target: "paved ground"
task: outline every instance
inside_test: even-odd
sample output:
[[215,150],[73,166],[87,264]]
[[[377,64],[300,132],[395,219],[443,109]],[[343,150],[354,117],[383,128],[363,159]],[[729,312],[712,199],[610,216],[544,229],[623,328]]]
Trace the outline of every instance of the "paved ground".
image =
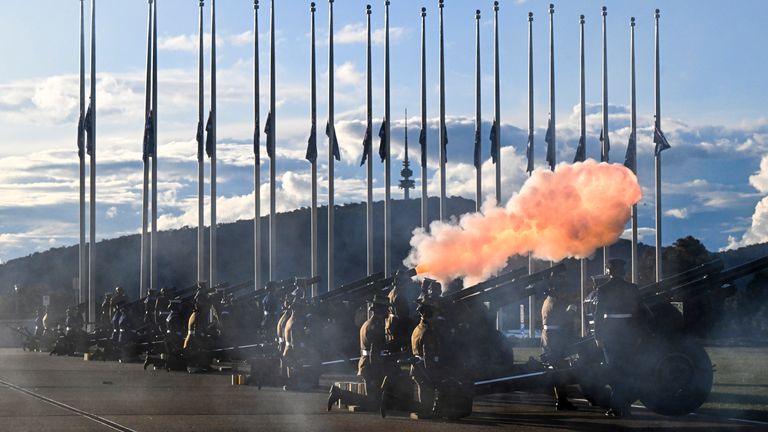
[[0,349],[0,431],[246,431],[398,431],[461,431],[518,430],[522,431],[561,430],[603,431],[626,430],[698,431],[703,430],[767,430],[768,423],[749,422],[694,414],[681,418],[663,418],[638,409],[632,418],[619,420],[604,417],[600,411],[581,404],[579,412],[563,414],[553,412],[548,397],[520,393],[486,398],[476,403],[474,416],[457,422],[409,420],[407,413],[393,413],[384,420],[373,414],[336,411],[329,413],[324,411],[325,392],[298,393],[266,388],[259,391],[255,387],[230,385],[230,375],[193,375],[142,370],[141,365],[104,362],[86,362],[77,358],[50,357],[46,354],[26,353],[16,349]]

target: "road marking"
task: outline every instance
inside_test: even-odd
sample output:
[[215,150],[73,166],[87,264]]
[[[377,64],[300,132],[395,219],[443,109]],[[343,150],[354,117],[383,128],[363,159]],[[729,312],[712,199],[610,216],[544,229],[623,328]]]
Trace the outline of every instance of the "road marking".
[[0,383],[8,388],[38,399],[52,405],[72,412],[95,422],[106,426],[114,430],[121,432],[137,432],[134,430],[107,419],[84,411],[46,397],[21,387],[0,379]]

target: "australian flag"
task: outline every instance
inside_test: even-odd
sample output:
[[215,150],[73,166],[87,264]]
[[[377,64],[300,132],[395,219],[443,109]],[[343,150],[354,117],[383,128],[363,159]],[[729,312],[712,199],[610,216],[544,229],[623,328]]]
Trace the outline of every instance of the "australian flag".
[[204,156],[205,148],[204,128],[202,120],[200,120],[197,126],[196,139],[198,146],[198,161],[202,161]]
[[442,162],[447,162],[447,145],[448,143],[447,128],[444,124],[442,127],[442,141],[441,145],[442,153]]
[[143,140],[143,160],[147,161],[149,157],[154,157],[154,141],[153,118],[153,113],[150,109],[145,124]]
[[206,138],[206,142],[205,146],[206,152],[209,158],[213,157],[215,150],[215,145],[213,133],[214,125],[214,115],[212,111],[209,111],[209,115],[208,120],[206,124],[205,130],[207,134]]
[[317,159],[317,148],[316,125],[316,121],[312,119],[310,134],[308,138],[308,144],[305,157],[310,163],[314,164]]
[[85,134],[84,119],[84,115],[80,114],[78,121],[77,141],[78,151],[78,155],[81,159],[84,155],[85,151]]
[[267,118],[265,126],[264,132],[266,136],[266,145],[268,157],[271,159],[274,158],[274,148],[271,137],[272,137],[272,114],[273,113],[269,112]]
[[479,126],[478,126],[475,131],[474,154],[474,166],[479,169],[482,163],[481,146],[481,132]]
[[607,133],[604,136],[604,132],[601,128],[601,131],[599,139],[602,144],[601,149],[601,162],[609,162],[609,158],[610,144],[609,137]]
[[326,134],[331,142],[331,146],[334,158],[338,161],[340,159],[340,155],[339,146],[335,131],[335,127],[328,121],[326,128]]
[[419,141],[421,148],[421,166],[426,168],[427,162],[427,134],[426,127],[420,130]]
[[637,166],[636,165],[636,157],[637,151],[635,134],[631,133],[629,138],[627,150],[626,152],[624,166],[636,173]]
[[490,137],[491,144],[490,153],[492,158],[492,162],[495,164],[497,163],[499,156],[499,151],[500,143],[498,146],[496,142],[498,135],[498,123],[494,119],[490,132]]
[[654,132],[655,154],[658,155],[663,151],[671,147],[662,131],[658,128],[654,128]]
[[92,118],[93,114],[90,102],[83,120],[83,128],[85,133],[87,133],[86,148],[86,152],[89,156],[93,154],[93,147],[95,138],[94,134]]
[[383,119],[378,135],[381,140],[380,142],[379,153],[382,163],[387,159],[386,136],[387,130],[386,131],[387,123],[387,119]]
[[584,162],[586,158],[586,151],[585,138],[584,136],[580,136],[574,159],[574,163],[580,162]]
[[528,137],[526,153],[527,161],[527,166],[526,171],[530,174],[534,169],[534,137],[533,133],[529,133]]
[[548,125],[547,130],[545,136],[545,141],[547,145],[546,159],[549,164],[551,169],[554,169],[556,161],[556,153],[553,126],[550,119],[548,121]]
[[371,127],[367,125],[366,129],[365,134],[363,141],[363,151],[360,166],[363,166],[369,157],[372,150],[372,146]]

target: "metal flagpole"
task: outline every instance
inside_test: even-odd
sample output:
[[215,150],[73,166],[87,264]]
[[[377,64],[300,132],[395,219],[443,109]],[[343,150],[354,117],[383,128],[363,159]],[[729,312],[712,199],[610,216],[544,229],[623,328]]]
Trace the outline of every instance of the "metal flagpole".
[[90,133],[89,140],[91,141],[90,164],[90,185],[89,242],[88,259],[89,263],[88,278],[88,312],[87,323],[94,323],[96,316],[96,306],[95,302],[96,288],[96,282],[95,278],[96,268],[95,257],[96,235],[96,49],[95,28],[96,18],[95,6],[96,0],[92,0],[91,17],[91,41],[90,102],[91,106],[90,129]]
[[367,107],[366,121],[367,129],[367,140],[364,151],[368,152],[366,161],[367,181],[366,225],[366,238],[367,274],[370,275],[374,273],[374,264],[373,213],[373,167],[372,144],[372,63],[371,36],[371,5],[366,5],[367,25],[367,91],[366,95]]
[[259,42],[258,19],[259,0],[254,0],[254,95],[254,174],[254,287],[256,291],[262,288],[261,279],[261,220],[260,215],[261,211],[260,176],[261,171],[260,160],[260,115],[259,62]]
[[384,214],[385,218],[384,225],[384,266],[385,276],[389,276],[392,270],[391,253],[391,237],[392,233],[391,204],[391,114],[391,101],[390,96],[391,88],[390,81],[391,77],[390,70],[390,63],[389,12],[390,0],[385,0],[385,69],[384,73],[385,117],[385,189]]
[[[584,31],[585,18],[582,14],[580,17],[580,140],[580,144],[586,145],[586,120],[585,81],[585,54]],[[586,335],[586,315],[583,307],[586,296],[588,270],[586,259],[580,259],[580,266],[580,333],[582,337]],[[585,154],[585,150],[580,156],[577,150],[577,161],[584,161]]]
[[427,148],[427,129],[426,74],[426,28],[425,24],[426,18],[426,8],[422,7],[421,12],[421,108],[421,130],[420,134],[421,156],[421,227],[426,228],[428,224],[428,205],[427,182],[427,168],[426,164],[427,158],[426,152]]
[[440,220],[444,220],[447,218],[446,207],[446,141],[445,96],[445,82],[444,59],[444,35],[443,16],[444,0],[439,0],[439,7],[440,36],[439,43],[439,84],[440,88],[439,93],[440,104],[439,111],[439,139],[440,171]]
[[329,145],[328,150],[328,176],[329,176],[327,216],[328,221],[327,244],[328,263],[327,272],[328,277],[327,286],[327,290],[330,291],[334,289],[334,161],[335,163],[333,151],[335,135],[333,130],[334,120],[334,71],[333,16],[333,0],[329,0],[329,41],[328,74],[328,141]]
[[[601,139],[602,143],[601,154],[601,162],[609,162],[609,155],[610,145],[608,123],[608,80],[607,57],[607,8],[603,5],[602,10],[603,54],[602,52],[602,124]],[[603,273],[607,272],[608,266],[608,262],[610,258],[610,247],[606,245],[603,249]]]
[[491,144],[493,147],[492,153],[496,154],[495,166],[496,198],[497,205],[501,205],[501,163],[500,134],[501,130],[500,111],[500,75],[499,58],[498,13],[499,10],[498,1],[494,1],[494,104],[493,141]]
[[158,102],[157,79],[158,72],[157,63],[157,6],[158,0],[155,0],[153,10],[153,33],[152,56],[152,148],[151,156],[152,160],[151,172],[152,182],[151,244],[150,261],[150,288],[157,289],[158,274],[157,269],[158,242],[157,235],[158,202],[157,179],[157,173],[158,169],[157,164],[158,130],[157,126],[158,122]]
[[476,12],[476,66],[475,70],[476,78],[476,97],[475,142],[476,188],[476,211],[479,212],[482,206],[482,165],[481,138],[482,134],[481,129],[481,79],[480,56],[480,12],[479,8]]
[[[636,88],[635,65],[635,39],[634,35],[635,25],[635,18],[631,16],[630,25],[630,71],[631,103],[631,131],[630,140],[636,142]],[[637,204],[633,204],[631,209],[632,233],[631,256],[631,282],[636,284],[638,281],[638,227]],[[632,167],[633,172],[637,173],[636,164],[636,147],[628,149],[634,154],[631,155]]]
[[270,207],[269,230],[269,276],[270,280],[275,280],[277,276],[276,271],[277,248],[276,227],[276,187],[275,183],[276,171],[276,161],[277,157],[276,150],[276,116],[275,73],[276,67],[275,60],[275,9],[274,0],[271,0],[270,21],[270,112],[271,116],[270,127],[270,132],[268,135],[268,146],[271,148],[272,156],[270,160]]
[[150,164],[147,145],[152,144],[145,141],[152,138],[148,133],[148,123],[151,117],[152,101],[151,95],[152,89],[152,71],[153,17],[153,0],[148,0],[147,57],[146,69],[145,108],[144,125],[145,129],[143,147],[143,178],[142,201],[142,224],[140,258],[140,298],[145,296],[147,291],[146,285],[148,273],[147,269],[148,259],[148,254],[150,249],[148,233],[149,189],[149,176]]
[[217,263],[217,234],[216,209],[217,205],[216,166],[216,101],[216,35],[215,0],[211,0],[211,99],[209,119],[210,125],[209,135],[207,141],[211,143],[210,148],[211,182],[210,189],[210,253],[209,257],[210,263],[209,282],[209,286],[215,286],[217,282],[217,275],[216,271]]
[[[311,170],[312,182],[311,201],[312,205],[311,212],[311,275],[316,276],[319,272],[318,247],[318,218],[317,214],[318,210],[317,195],[317,165],[316,156],[311,162]],[[313,1],[310,8],[311,14],[311,119],[312,131],[315,135],[316,140],[317,109],[317,99],[316,94],[317,90],[316,77],[316,42],[315,19],[316,6]],[[318,285],[313,285],[312,290],[313,296],[317,295]]]
[[[534,118],[533,67],[533,13],[529,12],[528,16],[529,28],[528,26],[529,45],[528,68],[528,88],[529,92],[528,105],[529,110],[528,115],[529,124],[528,125],[529,138],[528,159],[528,170],[529,176],[532,171],[533,157]],[[533,312],[533,297],[529,296],[529,322],[528,335],[532,339],[535,335],[534,327],[535,319]],[[529,274],[533,273],[533,261],[532,254],[528,254],[528,270]]]
[[204,66],[204,43],[203,26],[204,19],[203,14],[204,4],[204,0],[199,0],[199,36],[198,67],[199,71],[198,82],[198,127],[196,136],[198,147],[198,220],[197,243],[197,281],[201,281],[205,280],[204,247],[204,184],[205,180],[204,151]]
[[[655,256],[656,269],[655,278],[658,283],[662,278],[662,221],[661,182],[661,151],[655,151],[655,232],[655,241],[656,245]],[[660,85],[660,67],[659,26],[660,10],[656,8],[655,13],[655,131],[661,131]]]
[[80,196],[79,205],[79,221],[80,225],[79,240],[79,271],[78,275],[79,293],[79,303],[86,301],[87,295],[86,288],[87,290],[86,277],[87,272],[86,265],[86,226],[85,215],[86,211],[85,206],[85,173],[86,169],[85,164],[85,133],[83,124],[85,115],[85,56],[84,21],[84,0],[80,0],[80,68],[79,97],[80,109],[79,114],[78,137],[79,175],[80,182],[79,187]]
[[[554,170],[556,163],[556,124],[555,101],[555,67],[554,44],[554,5],[550,4],[549,8],[550,22],[550,75],[549,79],[550,83],[550,133],[548,147],[548,157],[551,170]],[[553,150],[550,153],[549,149]]]

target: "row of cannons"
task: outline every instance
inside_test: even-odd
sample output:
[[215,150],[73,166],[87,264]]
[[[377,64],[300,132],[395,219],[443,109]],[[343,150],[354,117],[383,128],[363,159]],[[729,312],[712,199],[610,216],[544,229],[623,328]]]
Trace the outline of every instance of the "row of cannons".
[[726,270],[718,259],[641,288],[625,282],[621,274],[594,278],[595,288],[583,305],[589,323],[587,336],[579,337],[552,318],[544,320],[544,341],[552,346],[540,358],[514,363],[514,341],[495,329],[494,318],[497,308],[517,303],[531,295],[569,296],[558,289],[565,263],[529,275],[527,269],[515,269],[471,287],[451,291],[428,279],[420,284],[412,281],[415,271],[406,269],[388,277],[378,273],[313,297],[309,294],[319,278],[290,278],[254,291],[252,281],[234,285],[201,286],[155,292],[140,300],[127,301],[120,289],[104,302],[95,330],[87,333],[77,307],[69,308],[64,324],[49,330],[40,316],[34,333],[19,329],[26,337],[25,348],[61,355],[85,355],[93,359],[144,362],[144,366],[167,371],[205,372],[217,365],[231,365],[236,372],[243,371],[247,384],[303,391],[317,388],[322,374],[344,372],[356,367],[362,382],[338,382],[332,387],[327,409],[337,402],[365,410],[413,412],[424,418],[461,418],[471,414],[474,397],[517,391],[566,391],[580,394],[592,404],[620,414],[638,399],[651,411],[664,415],[685,415],[698,409],[706,400],[713,384],[713,366],[704,348],[685,332],[682,314],[672,303],[704,296],[729,297],[734,291],[733,282],[768,267],[768,256]]

